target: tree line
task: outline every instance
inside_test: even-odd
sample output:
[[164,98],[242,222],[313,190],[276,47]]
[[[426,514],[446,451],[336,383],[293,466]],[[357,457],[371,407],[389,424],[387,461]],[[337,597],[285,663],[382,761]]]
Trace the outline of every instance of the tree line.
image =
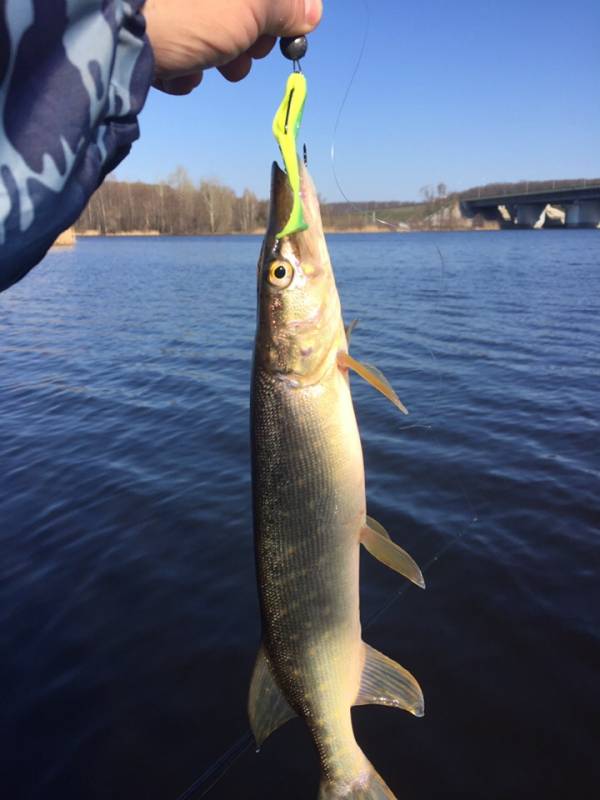
[[[229,187],[214,179],[204,179],[195,185],[184,168],[180,167],[167,180],[156,184],[120,181],[109,177],[93,196],[75,226],[76,232],[95,231],[101,234],[113,234],[133,232],[173,235],[194,235],[260,232],[267,226],[268,201],[260,199],[248,188],[239,196]],[[473,223],[461,219],[458,209],[459,200],[465,197],[493,195],[516,191],[529,191],[599,183],[599,179],[544,181],[490,184],[451,194],[444,183],[421,188],[422,202],[389,201],[385,202],[321,202],[322,222],[327,230],[404,229],[420,230],[468,228]]]
[[135,232],[153,232],[168,235],[220,234],[234,232],[248,233],[265,226],[268,211],[266,202],[259,200],[253,192],[246,189],[239,198],[232,189],[215,180],[203,180],[195,186],[183,168],[179,168],[166,181],[156,184],[118,181],[110,178],[95,192],[75,226],[77,232],[94,231],[104,234]]
[[[109,177],[91,198],[75,227],[78,233],[94,231],[103,235],[133,232],[157,233],[167,235],[194,235],[259,232],[266,227],[268,215],[268,201],[260,199],[248,188],[239,196],[229,187],[214,179],[204,179],[195,185],[184,168],[180,167],[167,180],[156,184],[120,181]],[[428,196],[425,203],[387,202],[343,202],[327,203],[321,199],[321,213],[325,228],[331,230],[361,230],[381,226],[380,219],[389,220],[391,225],[420,227],[425,214],[430,212],[435,205]]]

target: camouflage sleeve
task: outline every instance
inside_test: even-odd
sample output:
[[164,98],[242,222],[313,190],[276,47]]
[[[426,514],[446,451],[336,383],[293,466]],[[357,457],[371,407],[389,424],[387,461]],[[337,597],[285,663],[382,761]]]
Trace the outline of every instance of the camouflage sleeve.
[[20,280],[44,255],[59,233],[77,219],[94,190],[127,153],[139,133],[137,116],[144,102],[152,78],[153,60],[141,12],[142,0],[0,0],[0,291]]

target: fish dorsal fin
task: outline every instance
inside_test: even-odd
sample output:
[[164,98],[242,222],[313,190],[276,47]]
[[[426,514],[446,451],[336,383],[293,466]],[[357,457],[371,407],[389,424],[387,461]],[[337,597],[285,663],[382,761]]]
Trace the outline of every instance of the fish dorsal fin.
[[389,658],[363,642],[365,657],[359,693],[354,705],[363,705],[374,704],[400,708],[420,717],[424,716],[424,701],[422,692],[418,683],[411,673]]
[[379,391],[385,396],[404,414],[408,414],[408,411],[399,398],[381,371],[372,365],[358,361],[344,351],[340,351],[337,358],[339,367],[353,370],[372,386]]
[[256,743],[260,747],[270,734],[296,715],[277,685],[272,675],[271,668],[263,647],[261,644],[257,657],[250,686],[248,704],[248,711],[251,727]]
[[349,347],[353,332],[355,328],[358,323],[358,319],[353,319],[345,328],[346,340]]
[[410,580],[421,588],[425,588],[425,583],[421,570],[409,554],[391,540],[388,533],[381,525],[371,518],[367,516],[367,525],[361,529],[360,540],[370,554],[384,564]]

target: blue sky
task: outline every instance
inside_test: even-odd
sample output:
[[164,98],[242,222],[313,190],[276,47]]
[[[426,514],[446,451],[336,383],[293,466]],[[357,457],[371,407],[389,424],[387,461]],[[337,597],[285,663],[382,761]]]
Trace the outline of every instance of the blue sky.
[[[343,200],[334,180],[330,154],[335,122],[356,63],[367,24],[368,38],[364,55],[342,115],[335,142],[337,175],[345,193],[352,200],[416,199],[422,186],[443,181],[454,191],[493,181],[600,176],[600,2],[596,0],[505,0],[501,3],[490,0],[422,0],[410,3],[397,0],[326,0],[322,25],[309,39],[310,50],[303,64],[310,88],[301,137],[308,143],[311,172],[322,195],[329,201]],[[228,84],[216,71],[207,72],[202,86],[186,98],[167,97],[152,89],[140,120],[142,137],[116,174],[121,179],[155,181],[166,178],[179,164],[186,168],[194,180],[215,176],[239,192],[248,187],[262,197],[267,197],[271,161],[279,155],[270,130],[273,113],[281,99],[289,65],[276,48],[266,60],[255,63],[251,76],[237,85]]]

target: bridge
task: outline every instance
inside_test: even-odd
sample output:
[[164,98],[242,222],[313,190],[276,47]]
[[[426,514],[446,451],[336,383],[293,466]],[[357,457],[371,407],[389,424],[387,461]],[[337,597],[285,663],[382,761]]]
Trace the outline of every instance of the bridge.
[[587,228],[600,228],[600,183],[596,182],[592,185],[587,185],[583,182],[576,186],[563,186],[532,191],[515,192],[485,196],[475,195],[463,198],[460,203],[460,209],[463,216],[471,220],[478,215],[489,221],[497,221],[502,228],[513,229],[552,227]]

